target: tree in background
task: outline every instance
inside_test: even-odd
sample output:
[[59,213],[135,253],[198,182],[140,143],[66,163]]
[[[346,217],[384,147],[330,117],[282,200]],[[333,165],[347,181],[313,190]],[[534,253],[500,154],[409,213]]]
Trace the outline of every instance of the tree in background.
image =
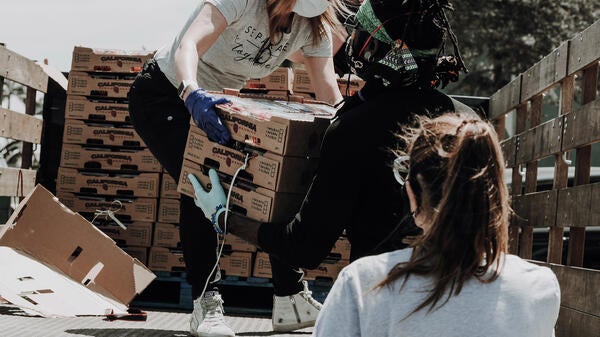
[[600,0],[457,0],[453,2],[456,10],[452,14],[452,26],[459,40],[462,54],[470,73],[462,75],[459,81],[448,86],[446,91],[450,93],[480,96],[489,96],[510,81],[514,75],[524,72],[562,43],[589,26],[600,17]]

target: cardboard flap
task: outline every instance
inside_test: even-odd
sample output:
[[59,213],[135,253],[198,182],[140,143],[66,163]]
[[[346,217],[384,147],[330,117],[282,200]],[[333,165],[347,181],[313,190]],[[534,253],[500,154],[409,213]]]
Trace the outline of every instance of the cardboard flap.
[[20,204],[11,217],[0,235],[0,246],[6,246],[24,252],[38,261],[60,272],[91,290],[126,305],[155,278],[154,274],[115,245],[114,241],[81,216],[64,206],[48,191],[39,184]]

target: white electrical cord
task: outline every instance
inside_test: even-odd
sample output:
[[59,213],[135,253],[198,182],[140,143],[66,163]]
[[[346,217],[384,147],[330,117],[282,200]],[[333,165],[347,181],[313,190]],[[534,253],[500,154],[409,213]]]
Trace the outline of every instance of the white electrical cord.
[[[239,167],[236,171],[231,181],[228,192],[226,202],[225,209],[226,209],[224,218],[223,233],[223,243],[219,245],[219,233],[216,233],[217,247],[218,250],[216,262],[208,276],[200,296],[201,299],[204,295],[212,275],[218,267],[220,259],[225,243],[225,235],[227,232],[227,225],[229,209],[229,205],[232,191],[234,184],[239,172],[246,169],[249,158],[249,153],[246,153],[244,164]],[[218,218],[216,220],[218,223]]]

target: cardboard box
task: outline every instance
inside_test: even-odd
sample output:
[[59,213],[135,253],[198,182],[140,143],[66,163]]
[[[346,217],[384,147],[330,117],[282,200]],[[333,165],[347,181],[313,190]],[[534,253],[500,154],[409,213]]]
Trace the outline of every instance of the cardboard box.
[[105,98],[127,98],[128,93],[136,75],[134,74],[102,74],[94,73],[94,74],[76,71],[73,71],[69,73],[67,93],[69,95],[77,95],[98,97]]
[[310,77],[307,71],[303,69],[294,69],[294,73],[293,92],[294,94],[301,93],[310,93],[314,94],[315,90]]
[[[279,192],[300,193],[305,193],[311,182],[318,163],[317,158],[297,157],[285,157],[269,152],[259,153],[249,159],[247,168],[239,174],[238,178],[256,185]],[[199,128],[191,127],[189,133],[184,155],[185,159],[213,168],[232,177],[236,170],[244,164],[246,153],[210,141],[206,136],[202,134]]]
[[274,90],[253,90],[245,89],[240,91],[238,97],[242,98],[253,99],[274,100],[278,101],[280,100],[285,101],[289,100],[290,93],[288,91]]
[[111,100],[99,100],[90,98],[83,96],[67,95],[65,110],[65,119],[69,119],[88,120],[102,122],[121,122],[130,123],[130,117],[127,103],[121,101]]
[[60,167],[58,171],[56,182],[56,190],[59,192],[66,192],[92,194],[117,196],[136,197],[149,197],[154,198],[158,197],[159,177],[159,173],[151,173],[129,174],[101,172],[95,172],[84,170],[79,170],[70,168]]
[[339,259],[348,260],[349,260],[350,257],[351,247],[349,240],[345,237],[340,237],[336,242],[331,251],[330,254],[339,257]]
[[139,260],[139,261],[145,265],[147,265],[148,259],[148,252],[149,248],[145,247],[128,246],[126,247],[121,248],[131,256]]
[[162,175],[161,173],[162,181],[161,179],[160,197],[163,198],[179,199],[180,198],[180,194],[177,190],[177,182],[167,173],[163,173]]
[[[285,156],[319,157],[322,139],[327,128],[336,111],[333,107],[323,104],[304,104],[293,102],[243,98],[230,95],[224,95],[215,94],[215,96],[228,98],[233,103],[217,105],[217,109],[224,124],[230,132],[232,139],[254,147]],[[191,119],[191,124],[196,126]]]
[[179,223],[180,219],[180,201],[177,199],[159,198],[159,207],[157,219],[158,222],[169,223]]
[[219,262],[219,266],[223,275],[228,276],[250,277],[252,269],[252,253],[248,252],[233,252],[227,255],[222,255]]
[[62,144],[61,167],[96,169],[132,171],[141,172],[161,172],[162,168],[159,162],[148,149],[113,149],[89,147],[73,144]]
[[181,248],[180,231],[179,226],[175,224],[168,224],[159,222],[155,224],[154,230],[153,241],[153,246],[157,247],[176,248]]
[[130,73],[136,73],[141,72],[144,62],[152,57],[155,52],[126,50],[89,48],[86,47],[76,46],[73,51],[71,70],[76,71],[103,72]]
[[154,246],[150,248],[148,258],[148,266],[151,270],[156,271],[185,271],[185,262],[183,258],[183,252],[179,250],[162,247],[154,247]]
[[[152,243],[152,228],[153,226],[151,222],[139,222],[123,223],[128,229],[124,229],[116,224],[107,222],[107,223],[96,222],[94,225],[104,233],[111,238],[121,247],[129,246],[150,247]],[[142,262],[147,261],[145,257],[142,261]],[[131,255],[128,250],[124,249],[126,251]]]
[[237,236],[230,233],[226,233],[224,237],[224,251],[231,251],[252,252],[256,252],[258,247]]
[[338,86],[343,96],[352,96],[358,91],[364,87],[365,81],[355,75],[350,75],[350,80],[347,74],[337,79]]
[[64,126],[63,139],[63,143],[81,144],[105,146],[136,147],[134,148],[147,147],[143,140],[131,125],[100,124],[96,122],[91,123],[79,120],[67,119]]
[[[296,213],[299,209],[305,194],[276,192],[265,188],[243,182],[242,180],[237,180],[232,190],[230,202],[230,209],[235,212],[256,220],[266,222],[288,222]],[[189,173],[194,174],[200,183],[206,187],[210,185],[210,180],[208,176],[208,168],[188,160],[184,160],[180,177],[180,181],[178,187],[178,191],[187,196],[194,197],[194,189],[187,177]],[[230,187],[231,177],[221,173],[220,175],[223,188],[228,192]]]
[[256,277],[268,278],[272,278],[271,266],[268,253],[262,252],[257,252],[255,258],[253,270],[253,276]]
[[2,259],[0,266],[0,292],[5,299],[20,307],[48,316],[105,315],[107,309],[120,313],[126,312],[128,303],[146,288],[155,277],[143,264],[128,255],[115,245],[114,241],[82,217],[58,202],[54,196],[38,184],[31,193],[22,201],[5,226],[0,226],[0,255]]
[[280,67],[270,74],[263,78],[257,79],[248,80],[244,86],[244,88],[251,89],[260,89],[273,90],[290,91],[292,90],[293,84],[294,74],[291,68],[284,67]]
[[[70,193],[59,192],[58,195],[60,201],[68,207],[89,219],[93,219],[95,214],[98,210],[103,211],[109,210],[113,211],[116,218],[122,221],[131,221],[152,222],[156,221],[157,199],[153,198],[120,198],[107,196],[101,197],[83,196]],[[101,215],[97,219],[101,221],[109,218],[105,215]]]
[[349,264],[349,260],[340,260],[334,263],[321,263],[317,268],[313,269],[303,269],[305,274],[304,275],[304,280],[314,280],[318,278],[324,278],[328,279],[335,280],[342,269]]

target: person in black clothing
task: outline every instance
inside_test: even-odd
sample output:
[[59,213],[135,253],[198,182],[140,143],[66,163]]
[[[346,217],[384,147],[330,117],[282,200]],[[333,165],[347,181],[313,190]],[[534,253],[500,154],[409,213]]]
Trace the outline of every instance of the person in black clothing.
[[[230,232],[256,244],[271,255],[295,266],[311,269],[316,267],[322,262],[344,230],[351,244],[351,261],[360,257],[407,247],[407,238],[421,233],[411,217],[405,191],[396,183],[392,168],[398,139],[395,135],[401,125],[410,122],[413,114],[435,116],[449,111],[474,112],[436,89],[433,85],[455,79],[460,71],[465,69],[459,54],[457,43],[444,13],[453,7],[446,1],[422,0],[364,0],[355,15],[345,20],[352,31],[345,48],[352,71],[367,81],[364,88],[346,101],[333,120],[323,139],[319,165],[309,190],[296,216],[288,223],[261,223],[234,213],[229,213],[227,227]],[[437,73],[439,55],[443,54],[443,43],[448,34],[454,46],[454,57],[441,58],[444,72]],[[196,184],[196,204],[201,204],[208,194]],[[211,195],[216,204],[225,205],[225,195]],[[222,226],[225,218],[222,214],[216,221]]]

